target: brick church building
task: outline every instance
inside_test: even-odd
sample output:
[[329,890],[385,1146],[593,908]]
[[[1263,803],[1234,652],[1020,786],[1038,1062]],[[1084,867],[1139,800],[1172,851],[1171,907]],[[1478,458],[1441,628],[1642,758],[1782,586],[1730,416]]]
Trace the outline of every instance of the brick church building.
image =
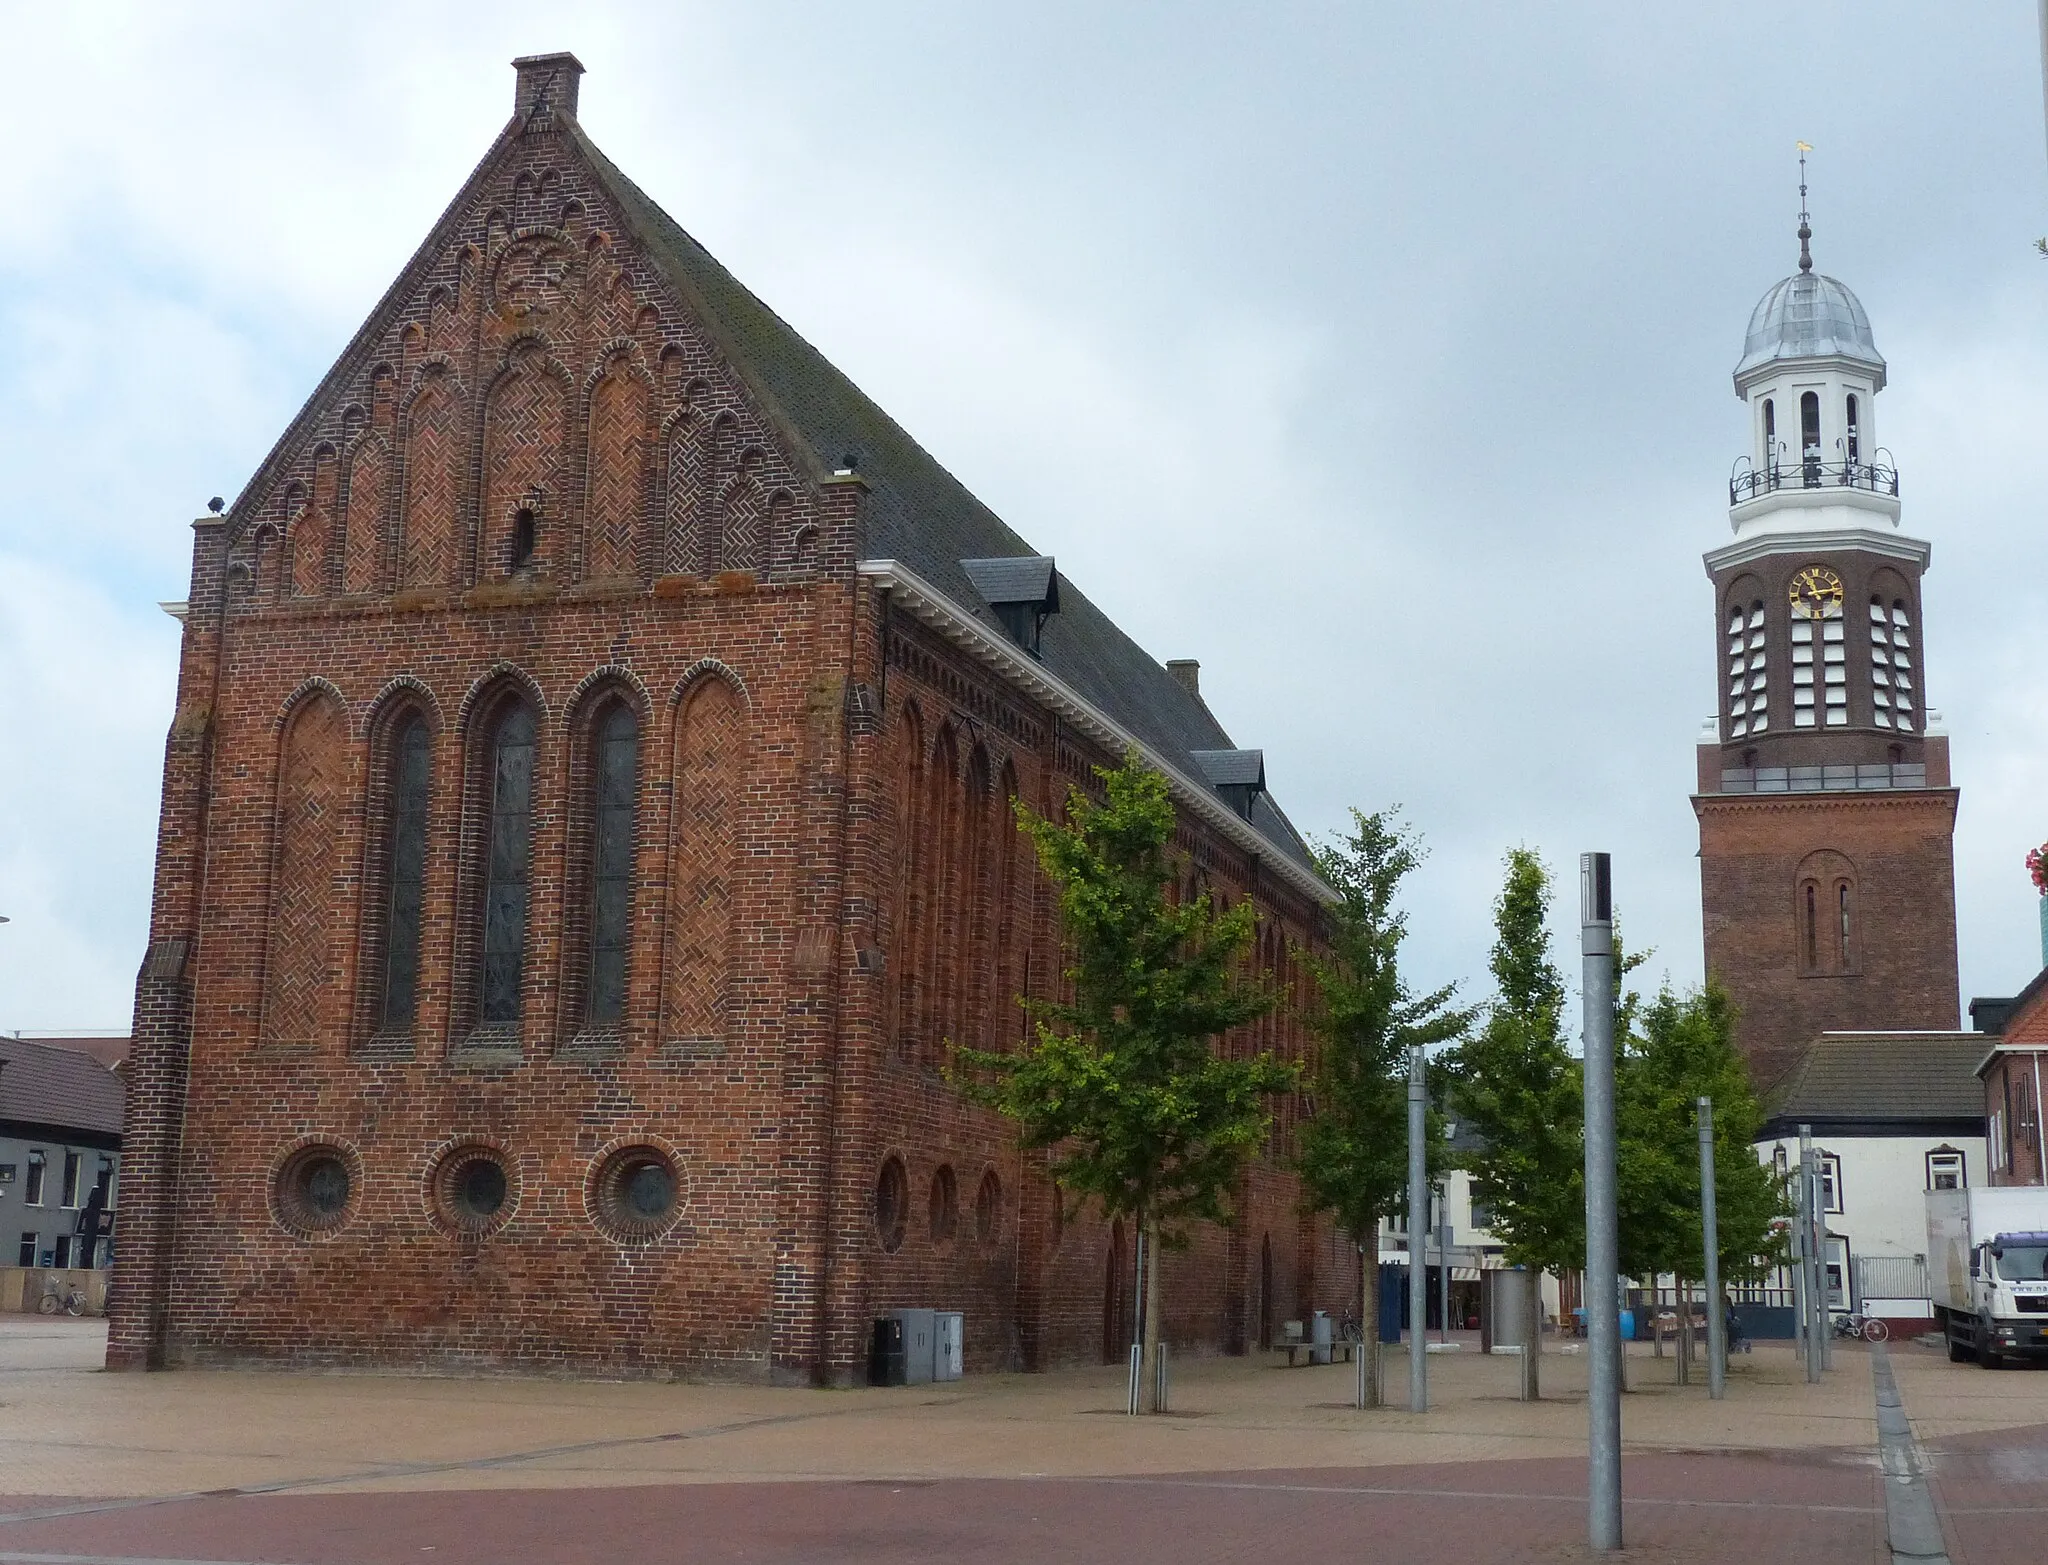
[[[965,1103],[940,1073],[950,1045],[1019,1039],[1018,995],[1049,994],[1062,969],[1049,891],[1011,820],[1015,798],[1047,811],[1134,745],[1174,786],[1184,889],[1260,909],[1259,962],[1297,999],[1327,891],[1265,785],[1261,752],[1236,746],[1201,700],[1195,664],[1159,665],[615,168],[577,124],[579,63],[559,54],[518,61],[513,118],[233,505],[197,522],[176,707],[167,746],[151,934],[138,985],[109,1365],[244,1362],[537,1367],[846,1381],[862,1376],[870,1318],[897,1305],[964,1310],[970,1370],[1119,1359],[1130,1330],[1129,1237],[1091,1217],[1069,1217],[1006,1123]],[[1237,1195],[1238,1220],[1167,1260],[1165,1335],[1179,1351],[1242,1351],[1284,1316],[1350,1299],[1357,1257],[1324,1223],[1302,1219],[1283,1157],[1296,1106],[1287,1103]],[[1303,1053],[1297,1006],[1219,1045]]]
[[1863,305],[1845,285],[1812,269],[1810,225],[1802,208],[1799,267],[1756,305],[1733,381],[1751,419],[1752,446],[1729,480],[1730,539],[1704,557],[1716,600],[1715,648],[1719,709],[1699,744],[1697,793],[1706,965],[1738,1005],[1737,1039],[1761,1088],[1780,1081],[1821,1033],[1949,1033],[1960,1023],[1952,833],[1960,794],[1951,784],[1948,741],[1927,701],[1928,652],[1920,589],[1931,546],[1902,531],[1898,468],[1878,439],[1875,404],[1888,376]]

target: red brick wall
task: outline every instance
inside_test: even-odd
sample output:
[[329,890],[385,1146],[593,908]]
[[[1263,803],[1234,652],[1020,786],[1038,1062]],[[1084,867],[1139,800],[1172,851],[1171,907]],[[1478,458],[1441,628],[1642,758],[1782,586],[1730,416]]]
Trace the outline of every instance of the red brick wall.
[[[1775,1080],[1819,1032],[1827,1030],[1954,1029],[1959,1013],[1951,837],[1957,796],[1951,789],[1768,795],[1696,795],[1707,971],[1727,987],[1738,1008],[1737,1039],[1760,1085]],[[1852,889],[1852,933],[1846,961],[1834,936],[1836,887],[1845,881]],[[1817,890],[1817,960],[1808,961],[1800,896],[1809,878]]]
[[[818,473],[649,264],[559,136],[526,134],[486,165],[227,520],[199,527],[178,699],[167,757],[151,949],[138,982],[131,1133],[109,1363],[240,1361],[562,1366],[598,1372],[859,1377],[871,1315],[896,1303],[965,1309],[974,1369],[1099,1359],[1110,1234],[1092,1217],[1058,1223],[1042,1166],[1019,1157],[1010,1127],[964,1101],[941,1074],[951,1043],[1016,1039],[1015,992],[1050,993],[1060,970],[1049,895],[1013,828],[1011,794],[1052,809],[1103,755],[877,600],[852,572],[861,484]],[[1271,1234],[1279,1314],[1349,1290],[1307,1267],[1294,1179],[1265,1163],[1247,1174],[1240,1231],[1205,1230],[1168,1263],[1168,1338],[1196,1353],[1244,1343],[1260,1243]],[[640,731],[628,1002],[617,1028],[585,1025],[592,714],[612,698],[632,705]],[[528,704],[538,727],[520,1024],[499,1034],[476,1027],[494,722],[509,700]],[[432,759],[417,1010],[410,1033],[379,1029],[394,718],[425,715]],[[1206,826],[1181,833],[1190,876],[1265,910],[1267,959],[1314,937],[1315,909]],[[613,1150],[639,1144],[668,1159],[680,1183],[676,1220],[657,1233],[622,1238],[595,1180]],[[288,1158],[327,1145],[354,1178],[340,1219],[313,1230],[278,1192]],[[478,1154],[503,1162],[508,1203],[480,1232],[447,1209],[445,1170]],[[886,1251],[874,1228],[875,1177],[886,1157],[901,1157],[911,1195],[902,1245]],[[933,1234],[929,1193],[942,1166],[956,1191],[952,1234]],[[1293,1018],[1227,1046],[1305,1047]],[[519,512],[533,514],[534,556],[514,569]],[[976,1196],[992,1174],[995,1209],[980,1223]]]

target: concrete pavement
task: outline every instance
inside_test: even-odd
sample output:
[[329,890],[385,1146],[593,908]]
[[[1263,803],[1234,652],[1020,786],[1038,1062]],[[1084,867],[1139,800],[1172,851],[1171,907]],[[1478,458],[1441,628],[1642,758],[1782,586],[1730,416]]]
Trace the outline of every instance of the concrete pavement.
[[[1172,1417],[1127,1419],[1117,1370],[977,1378],[945,1386],[860,1391],[332,1374],[197,1372],[144,1376],[98,1373],[99,1322],[17,1317],[0,1320],[0,1559],[259,1560],[321,1565],[391,1560],[568,1562],[636,1556],[693,1561],[1116,1560],[1246,1559],[1565,1560],[1583,1556],[1584,1357],[1546,1353],[1542,1404],[1513,1401],[1513,1362],[1466,1352],[1431,1356],[1432,1413],[1409,1416],[1401,1359],[1389,1355],[1386,1410],[1354,1410],[1348,1365],[1288,1370],[1264,1361],[1218,1360],[1178,1364]],[[1889,1560],[1871,1374],[1861,1348],[1845,1348],[1823,1385],[1806,1387],[1788,1350],[1768,1345],[1735,1360],[1725,1403],[1670,1383],[1671,1361],[1634,1356],[1624,1421],[1630,1560]],[[1935,1468],[1933,1488],[1957,1560],[2033,1559],[2048,1492],[2048,1374],[1987,1373],[1908,1345],[1890,1353],[1900,1395]]]

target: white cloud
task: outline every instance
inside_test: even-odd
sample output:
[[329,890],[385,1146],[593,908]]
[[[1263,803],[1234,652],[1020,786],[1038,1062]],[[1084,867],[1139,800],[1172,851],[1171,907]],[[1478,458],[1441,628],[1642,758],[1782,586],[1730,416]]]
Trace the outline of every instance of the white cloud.
[[[2019,852],[2047,834],[2042,670],[2043,282],[2025,241],[2040,229],[2040,105],[2029,18],[2014,7],[1888,15],[1820,0],[1803,15],[1829,60],[1757,43],[1783,34],[1781,10],[1750,0],[1706,14],[1505,6],[1042,7],[1027,13],[762,5],[363,4],[318,13],[244,3],[15,8],[16,110],[38,133],[0,174],[0,465],[9,475],[0,689],[28,765],[9,766],[0,868],[6,955],[40,922],[36,962],[0,971],[0,1026],[122,1014],[141,936],[175,639],[148,603],[182,594],[193,510],[238,488],[504,122],[514,54],[569,46],[584,59],[583,122],[631,175],[1158,656],[1199,656],[1212,702],[1308,829],[1339,826],[1345,806],[1401,801],[1436,850],[1415,883],[1414,952],[1425,977],[1483,979],[1500,852],[1527,841],[1565,872],[1582,847],[1612,850],[1630,935],[1682,981],[1700,968],[1691,744],[1712,698],[1713,627],[1699,553],[1724,537],[1722,482],[1743,430],[1727,379],[1750,303],[1792,262],[1792,138],[1813,140],[1817,253],[1865,297],[1894,370],[1879,416],[1906,478],[1906,524],[1935,542],[1927,599],[1931,689],[1951,719],[1964,802],[1957,850],[1966,991],[2010,992],[2035,960]],[[102,679],[64,683],[81,632]],[[84,822],[89,843],[41,825]]]

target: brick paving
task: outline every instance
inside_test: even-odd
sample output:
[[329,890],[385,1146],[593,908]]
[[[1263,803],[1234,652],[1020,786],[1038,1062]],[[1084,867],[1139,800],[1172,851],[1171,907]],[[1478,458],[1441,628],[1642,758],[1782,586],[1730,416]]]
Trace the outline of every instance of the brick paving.
[[[1347,1367],[1290,1371],[1234,1359],[1183,1365],[1173,1418],[1135,1421],[1112,1415],[1118,1387],[1113,1373],[981,1378],[906,1392],[210,1372],[141,1376],[94,1374],[98,1323],[0,1318],[0,1561],[261,1561],[284,1565],[685,1560],[691,1562],[1114,1561],[1121,1565],[1245,1560],[1564,1561],[1584,1559],[1583,1359],[1546,1356],[1542,1405],[1511,1400],[1512,1364],[1467,1353],[1432,1358],[1433,1411],[1418,1421],[1398,1407],[1362,1415],[1346,1405]],[[1861,1352],[1846,1349],[1821,1387],[1804,1386],[1788,1353],[1768,1346],[1736,1364],[1726,1403],[1670,1383],[1670,1361],[1634,1358],[1624,1424],[1629,1561],[1889,1561],[1869,1374]],[[1957,1565],[2038,1558],[2039,1523],[2048,1513],[2048,1374],[1991,1376],[1906,1346],[1891,1358],[1926,1453]]]

